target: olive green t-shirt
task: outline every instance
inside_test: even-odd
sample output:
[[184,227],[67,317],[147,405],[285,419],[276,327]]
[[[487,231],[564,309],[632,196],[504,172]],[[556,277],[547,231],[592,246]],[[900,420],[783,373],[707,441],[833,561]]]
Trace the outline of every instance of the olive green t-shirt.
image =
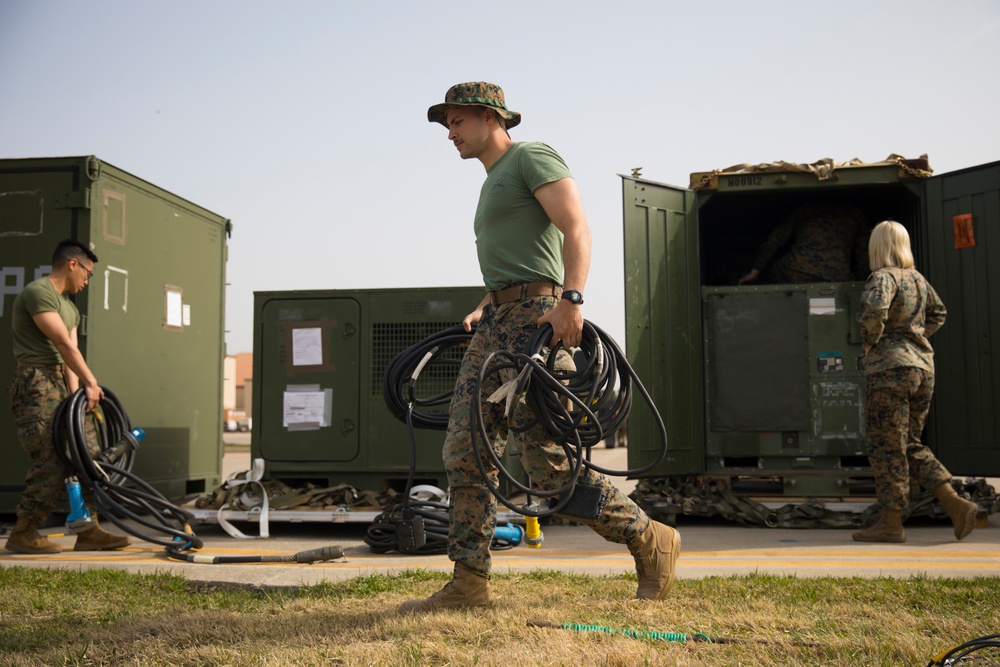
[[18,294],[13,303],[12,316],[13,351],[17,361],[42,364],[62,364],[64,361],[53,343],[38,327],[33,318],[36,314],[44,312],[57,312],[70,332],[77,327],[80,317],[77,307],[68,297],[59,293],[47,276],[30,283]]
[[549,146],[536,142],[519,142],[513,144],[489,170],[481,191],[474,224],[479,262],[486,288],[492,291],[513,284],[528,282],[550,282],[561,285],[563,278],[563,234],[549,219],[533,193],[539,186],[572,176],[563,159]]

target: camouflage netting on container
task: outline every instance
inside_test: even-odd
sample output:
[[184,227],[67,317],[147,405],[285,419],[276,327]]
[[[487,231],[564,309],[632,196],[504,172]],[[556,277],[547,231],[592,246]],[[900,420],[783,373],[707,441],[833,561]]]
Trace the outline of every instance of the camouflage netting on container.
[[[636,489],[630,496],[648,515],[661,522],[675,526],[680,516],[701,517],[719,517],[746,525],[782,528],[862,527],[874,522],[878,515],[878,507],[874,504],[859,512],[829,509],[828,505],[838,503],[841,499],[806,499],[799,502],[791,502],[775,508],[754,499],[733,493],[723,480],[700,476],[681,478],[640,479]],[[953,479],[952,484],[960,496],[970,499],[980,507],[980,514],[990,515],[1000,510],[1000,501],[993,487],[983,479],[969,478],[963,481]],[[931,492],[918,489],[904,515],[904,519],[919,517],[948,520],[948,516],[944,508]]]
[[319,487],[309,484],[293,488],[276,479],[253,484],[235,485],[228,482],[211,492],[201,495],[194,499],[193,504],[197,509],[219,509],[225,506],[230,510],[245,511],[262,506],[261,488],[267,493],[270,510],[334,510],[342,508],[377,511],[401,502],[401,493],[392,489],[380,492],[370,490],[360,490],[348,484],[340,484],[329,487]]
[[919,178],[927,178],[933,174],[927,155],[925,154],[916,159],[908,159],[896,154],[891,154],[881,162],[867,163],[857,158],[844,162],[837,162],[830,158],[823,158],[812,163],[793,163],[782,160],[769,163],[742,163],[722,169],[716,169],[710,172],[696,172],[691,174],[691,188],[695,190],[700,189],[709,183],[711,175],[726,174],[744,174],[766,172],[797,172],[814,174],[821,181],[832,179],[837,169],[849,167],[867,167],[896,165],[912,177]]

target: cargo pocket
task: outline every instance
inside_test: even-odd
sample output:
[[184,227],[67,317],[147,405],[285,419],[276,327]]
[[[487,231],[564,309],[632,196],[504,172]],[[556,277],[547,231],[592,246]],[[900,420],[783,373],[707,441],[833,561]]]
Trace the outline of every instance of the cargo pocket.
[[17,429],[20,443],[23,449],[28,453],[33,456],[40,452],[52,449],[51,441],[52,437],[50,431],[44,421],[38,420],[32,420],[30,421],[18,422]]
[[38,378],[38,369],[32,369],[30,373],[24,373],[18,374],[10,389],[11,405],[15,421],[18,427],[35,422],[42,423],[50,421],[61,399],[59,393],[52,395],[52,382],[46,378]]

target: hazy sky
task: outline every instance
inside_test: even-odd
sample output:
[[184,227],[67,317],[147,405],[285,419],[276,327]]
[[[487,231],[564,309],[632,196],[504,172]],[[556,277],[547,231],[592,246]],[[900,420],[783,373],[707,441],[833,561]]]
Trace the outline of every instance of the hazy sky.
[[746,162],[880,160],[892,153],[914,158],[926,152],[937,174],[1000,159],[1000,3],[996,0],[867,0],[752,2],[533,2],[515,3],[175,1],[0,0],[0,157],[95,156],[234,221],[229,250],[226,324],[229,353],[252,350],[253,291],[481,285],[471,222],[484,173],[479,161],[460,161],[442,126],[426,122],[426,110],[455,82],[487,79],[503,86],[509,107],[524,114],[513,139],[546,141],[564,156],[579,184],[594,236],[593,264],[586,292],[585,316],[624,344],[621,175],[641,166],[644,178],[686,186],[689,174]]

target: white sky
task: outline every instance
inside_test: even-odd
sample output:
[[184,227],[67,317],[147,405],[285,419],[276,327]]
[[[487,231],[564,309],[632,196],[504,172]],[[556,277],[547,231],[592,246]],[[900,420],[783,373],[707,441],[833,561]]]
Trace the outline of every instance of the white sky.
[[624,344],[621,174],[640,166],[646,178],[686,186],[689,174],[744,162],[881,160],[893,152],[912,158],[927,153],[936,174],[1000,160],[1000,3],[995,0],[899,0],[655,2],[575,2],[471,3],[213,0],[136,1],[0,0],[0,158],[93,155],[232,220],[226,315],[228,352],[252,350],[253,291],[480,285],[471,221],[484,173],[478,161],[461,162],[441,126],[426,122],[426,110],[454,83],[479,79],[499,83],[524,121],[510,133],[515,140],[544,140],[563,155],[579,183],[594,236],[593,264],[586,292],[585,316]]

